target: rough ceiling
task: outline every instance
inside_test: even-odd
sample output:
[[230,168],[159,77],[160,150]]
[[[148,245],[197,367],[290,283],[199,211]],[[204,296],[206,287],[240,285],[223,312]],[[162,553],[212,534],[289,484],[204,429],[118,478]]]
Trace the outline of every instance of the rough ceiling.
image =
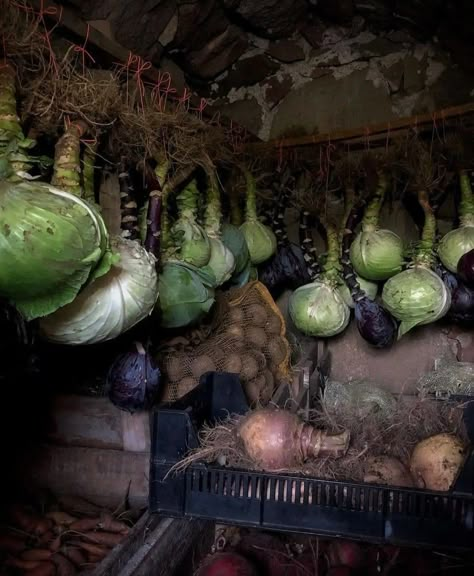
[[[211,0],[106,0],[99,2],[95,0],[70,0],[61,3],[74,5],[86,21],[104,21],[114,39],[128,49],[158,65],[164,55],[172,59],[184,70],[188,84],[196,88],[203,87],[228,69],[251,48],[257,38],[280,40],[301,34],[313,48],[317,48],[324,28],[333,24],[348,26],[362,23],[375,31],[408,27],[421,39],[437,38],[463,67],[474,69],[474,37],[471,32],[474,19],[474,2],[469,0]],[[268,65],[278,68],[278,62],[294,56],[285,53],[285,47],[280,45]]]

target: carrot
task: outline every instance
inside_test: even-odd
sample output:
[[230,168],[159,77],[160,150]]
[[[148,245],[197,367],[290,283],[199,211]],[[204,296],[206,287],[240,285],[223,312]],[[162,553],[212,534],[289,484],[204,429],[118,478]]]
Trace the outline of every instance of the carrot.
[[105,532],[109,532],[123,534],[128,534],[130,528],[126,524],[113,518],[110,514],[102,514],[100,520],[97,527]]
[[56,571],[57,576],[74,576],[76,573],[76,569],[73,563],[67,558],[61,554],[55,554],[52,559],[55,565],[57,572]]
[[31,570],[35,568],[41,564],[41,562],[37,560],[26,560],[10,556],[6,561],[6,565],[10,567],[16,568],[27,571],[27,570]]
[[108,554],[109,550],[107,547],[96,544],[86,542],[78,541],[77,545],[87,552],[88,554],[92,554],[101,558],[105,557]]
[[63,555],[76,565],[78,567],[86,563],[87,559],[84,552],[81,549],[66,545],[60,549],[61,554]]
[[25,574],[28,576],[56,576],[56,568],[53,563],[48,561],[49,562],[42,562],[37,566],[33,569],[27,570]]
[[69,529],[73,531],[80,532],[87,532],[91,530],[95,530],[99,523],[99,517],[93,518],[85,518],[77,520],[70,524]]
[[18,536],[8,534],[0,535],[0,550],[7,552],[14,553],[22,552],[27,547],[24,539]]
[[86,532],[82,534],[82,538],[94,543],[106,546],[112,548],[122,541],[125,535],[121,534],[106,532]]
[[21,555],[21,559],[25,560],[38,561],[43,561],[51,559],[52,553],[50,550],[41,548],[35,548],[28,550],[24,551]]
[[66,512],[58,510],[59,511],[51,511],[46,514],[46,518],[47,518],[53,521],[55,525],[60,526],[70,526],[74,522],[78,520],[77,518],[71,515]]

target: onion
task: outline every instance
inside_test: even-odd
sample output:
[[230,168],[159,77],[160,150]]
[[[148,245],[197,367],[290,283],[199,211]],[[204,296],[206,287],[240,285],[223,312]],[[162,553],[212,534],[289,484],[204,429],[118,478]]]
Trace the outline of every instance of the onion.
[[465,456],[465,447],[459,437],[444,433],[427,438],[416,445],[411,457],[410,464],[410,469],[417,486],[423,488],[440,491],[448,491],[455,481],[464,462]]
[[296,468],[302,464],[307,458],[313,458],[319,456],[327,456],[336,457],[344,455],[348,448],[349,442],[349,433],[345,432],[330,437],[325,431],[319,430],[301,420],[296,414],[283,410],[266,408],[250,412],[241,422],[238,428],[238,433],[248,457],[260,468],[267,471],[275,471]]
[[197,576],[258,576],[258,574],[251,562],[244,557],[234,552],[224,552],[209,556],[204,561],[197,574]]
[[395,458],[387,456],[377,456],[369,459],[364,476],[364,482],[403,487],[414,487],[414,482],[407,468],[401,462]]

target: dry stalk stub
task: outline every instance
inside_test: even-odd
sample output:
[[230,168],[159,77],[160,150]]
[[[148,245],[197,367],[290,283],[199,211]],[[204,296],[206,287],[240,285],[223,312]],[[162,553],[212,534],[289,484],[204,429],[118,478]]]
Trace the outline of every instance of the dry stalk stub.
[[349,432],[345,431],[339,434],[330,435],[327,431],[318,429],[300,419],[297,415],[285,410],[266,408],[252,412],[242,420],[238,429],[238,433],[248,457],[260,468],[267,471],[277,471],[293,469],[301,465],[308,459],[323,457],[339,458],[345,455],[349,446],[350,436]]

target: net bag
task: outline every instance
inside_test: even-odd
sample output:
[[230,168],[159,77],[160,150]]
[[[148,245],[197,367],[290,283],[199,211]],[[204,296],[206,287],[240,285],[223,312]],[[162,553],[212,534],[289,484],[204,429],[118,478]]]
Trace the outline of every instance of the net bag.
[[162,351],[162,366],[165,379],[165,392],[163,400],[174,401],[198,385],[200,377],[208,371],[218,371],[234,373],[239,375],[250,405],[266,404],[271,399],[277,383],[289,377],[290,365],[290,347],[285,336],[286,326],[280,311],[265,286],[256,280],[240,288],[230,290],[219,298],[207,339],[194,346],[181,344],[180,348],[172,344]]
[[448,398],[452,395],[463,395],[470,396],[474,395],[474,363],[464,362],[458,362],[454,360],[442,360],[437,363],[436,369],[422,376],[418,381],[417,386],[418,390],[421,395],[433,395],[437,397],[444,397]]

